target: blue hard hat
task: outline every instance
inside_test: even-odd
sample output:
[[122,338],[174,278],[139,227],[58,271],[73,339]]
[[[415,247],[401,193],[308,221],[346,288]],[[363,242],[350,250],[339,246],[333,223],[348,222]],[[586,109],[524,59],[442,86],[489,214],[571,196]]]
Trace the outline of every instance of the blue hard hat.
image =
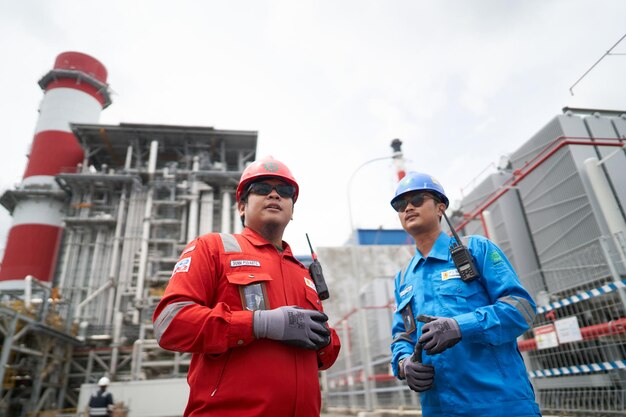
[[418,172],[410,171],[405,176],[398,184],[394,198],[390,201],[392,203],[406,193],[416,191],[430,191],[439,197],[444,204],[448,207],[449,201],[441,184],[433,177],[427,174]]

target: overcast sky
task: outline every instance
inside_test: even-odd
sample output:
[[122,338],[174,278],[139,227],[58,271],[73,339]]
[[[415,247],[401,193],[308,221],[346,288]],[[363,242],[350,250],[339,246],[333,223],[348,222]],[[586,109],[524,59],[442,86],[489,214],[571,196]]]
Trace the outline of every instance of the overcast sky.
[[[306,252],[306,231],[315,246],[343,245],[350,233],[349,197],[354,228],[399,228],[397,217],[388,204],[395,188],[395,168],[390,160],[376,161],[355,172],[362,163],[391,155],[390,141],[401,138],[408,169],[429,172],[440,180],[452,201],[461,199],[462,189],[503,155],[513,152],[566,106],[626,110],[626,56],[607,56],[570,94],[569,87],[626,32],[626,2],[622,0],[452,1],[287,1],[108,1],[1,1],[0,6],[0,115],[4,131],[0,156],[0,189],[12,188],[22,178],[43,92],[36,83],[52,66],[57,55],[67,50],[90,54],[107,66],[114,103],[102,112],[100,123],[117,124],[123,122],[207,126],[223,129],[259,131],[258,156],[271,154],[290,166],[302,189],[286,239],[298,253]],[[11,219],[3,208],[0,214],[0,251],[4,246]],[[626,39],[613,52],[626,54]]]

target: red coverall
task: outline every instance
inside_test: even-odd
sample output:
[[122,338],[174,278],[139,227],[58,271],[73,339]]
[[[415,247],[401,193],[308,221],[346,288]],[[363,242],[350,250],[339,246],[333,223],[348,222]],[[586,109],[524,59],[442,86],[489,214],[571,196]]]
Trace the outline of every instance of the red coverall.
[[241,235],[206,234],[189,243],[182,254],[162,299],[155,310],[153,318],[156,337],[161,347],[169,350],[194,353],[188,375],[190,394],[184,416],[224,416],[319,417],[321,398],[317,369],[327,369],[335,362],[340,349],[340,341],[335,331],[331,328],[331,343],[318,351],[299,348],[274,340],[253,338],[253,313],[242,308],[240,287],[253,283],[264,282],[269,309],[295,305],[308,309],[324,310],[306,268],[294,258],[288,245],[281,253],[270,243],[251,229],[245,228]]

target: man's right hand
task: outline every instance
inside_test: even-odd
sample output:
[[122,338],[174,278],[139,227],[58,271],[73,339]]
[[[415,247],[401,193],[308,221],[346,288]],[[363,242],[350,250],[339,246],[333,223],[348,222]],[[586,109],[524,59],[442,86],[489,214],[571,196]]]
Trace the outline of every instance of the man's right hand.
[[284,343],[307,349],[317,350],[330,344],[330,331],[326,324],[328,318],[324,313],[314,310],[308,310],[295,306],[285,306],[270,310],[258,310],[254,311],[253,325],[254,336],[257,338],[267,338],[284,342]]
[[419,362],[413,362],[407,356],[407,359],[403,361],[404,373],[408,386],[414,391],[418,392],[422,392],[432,388],[434,380],[434,367],[431,365],[425,365]]

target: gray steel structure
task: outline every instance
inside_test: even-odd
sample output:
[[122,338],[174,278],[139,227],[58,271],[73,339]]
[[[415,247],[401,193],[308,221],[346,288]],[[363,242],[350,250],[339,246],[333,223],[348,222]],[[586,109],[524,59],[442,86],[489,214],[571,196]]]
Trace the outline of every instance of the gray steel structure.
[[[191,355],[164,351],[159,348],[152,334],[151,315],[171,275],[171,271],[186,243],[201,234],[214,231],[232,233],[241,230],[234,194],[243,168],[256,157],[257,132],[222,130],[207,127],[173,126],[137,124],[103,125],[76,124],[71,127],[84,152],[85,158],[82,164],[56,176],[56,180],[65,193],[65,228],[52,288],[27,279],[24,287],[0,293],[0,339],[3,343],[0,361],[0,415],[24,415],[41,411],[76,407],[79,386],[84,383],[92,383],[105,374],[115,381],[129,381],[184,377],[188,368]],[[13,193],[7,191],[0,202],[10,210]]]

